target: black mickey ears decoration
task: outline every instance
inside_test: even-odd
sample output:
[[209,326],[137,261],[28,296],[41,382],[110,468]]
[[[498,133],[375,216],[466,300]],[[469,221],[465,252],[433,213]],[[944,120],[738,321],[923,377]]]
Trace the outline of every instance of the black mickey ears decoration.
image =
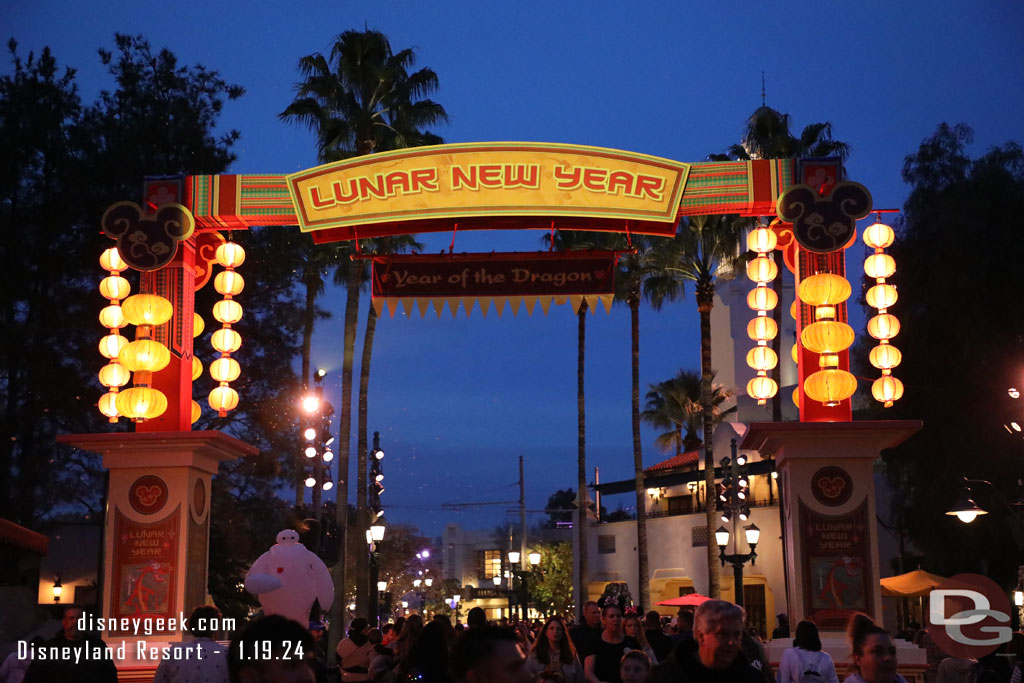
[[801,248],[817,253],[828,253],[844,248],[855,236],[855,221],[868,215],[872,206],[872,199],[869,191],[861,184],[847,181],[836,184],[828,195],[819,195],[812,187],[805,185],[793,185],[778,199],[776,208],[779,217],[793,224],[794,237]]
[[109,237],[116,240],[118,250],[122,258],[131,268],[141,271],[150,271],[160,269],[172,260],[177,250],[177,242],[188,239],[194,231],[195,223],[192,214],[185,206],[176,203],[162,204],[153,215],[147,217],[136,203],[128,201],[113,203],[105,212],[101,221],[103,232]]

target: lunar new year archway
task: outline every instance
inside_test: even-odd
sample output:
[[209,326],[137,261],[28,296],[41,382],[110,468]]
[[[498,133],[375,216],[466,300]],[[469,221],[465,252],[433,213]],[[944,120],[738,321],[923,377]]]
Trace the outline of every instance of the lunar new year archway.
[[[754,254],[746,271],[755,284],[748,299],[752,314],[748,363],[758,372],[746,391],[763,402],[778,390],[767,374],[779,360],[770,345],[779,330],[770,313],[779,300],[768,284],[776,276],[772,250],[781,248],[802,300],[797,310],[800,424],[851,424],[850,398],[857,383],[848,370],[852,331],[847,324],[844,250],[856,239],[856,220],[868,216],[872,201],[865,187],[845,180],[838,159],[789,159],[688,163],[611,149],[543,143],[478,143],[415,148],[355,158],[288,175],[196,175],[146,181],[142,203],[118,202],[103,215],[102,230],[117,243],[99,258],[106,275],[99,289],[111,301],[99,317],[109,333],[101,340],[100,381],[107,389],[98,406],[113,423],[124,416],[136,422],[135,433],[68,436],[61,440],[105,454],[105,466],[119,468],[111,477],[104,617],[142,610],[149,615],[168,614],[198,596],[204,585],[209,479],[219,460],[250,454],[254,449],[216,432],[190,432],[204,402],[223,415],[245,400],[230,385],[244,370],[233,356],[243,342],[236,328],[244,313],[236,298],[244,286],[244,251],[231,240],[231,231],[257,226],[296,225],[317,243],[413,233],[489,229],[587,230],[674,236],[681,216],[731,214],[765,219],[747,241]],[[428,303],[498,308],[570,303],[610,304],[615,253],[385,256],[374,261],[374,305],[425,310]],[[892,272],[892,259],[884,253],[892,231],[879,223],[865,231],[876,251],[871,268],[879,279],[874,298],[882,309],[868,328],[880,341],[877,357],[886,401],[897,399],[903,388],[890,374],[900,358],[888,341],[899,327],[887,310],[896,292],[883,281]],[[161,601],[141,607],[128,602],[133,566],[151,565],[117,544],[135,534],[164,534],[159,569],[168,578]],[[213,356],[205,365],[192,345],[206,324],[194,308],[194,292],[211,280],[223,299],[214,306]],[[219,384],[209,396],[193,400],[192,382],[207,370]],[[854,549],[865,562],[878,554],[873,538]],[[131,296],[125,269],[140,270],[140,294]],[[803,585],[803,567],[790,562],[791,586]],[[845,488],[842,473],[831,473],[826,492]],[[787,501],[804,501],[803,489],[790,491],[783,473]],[[857,457],[868,462],[878,454],[873,441]],[[800,507],[787,524],[795,534],[804,515]],[[136,326],[134,342],[120,333],[128,323]],[[855,502],[862,499],[864,480],[858,473]],[[867,513],[874,520],[872,495]]]

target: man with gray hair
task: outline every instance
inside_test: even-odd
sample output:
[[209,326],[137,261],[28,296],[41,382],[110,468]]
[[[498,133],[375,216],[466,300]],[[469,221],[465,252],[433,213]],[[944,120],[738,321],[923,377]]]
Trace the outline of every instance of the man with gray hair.
[[729,602],[720,600],[708,600],[699,606],[695,614],[693,639],[680,642],[665,661],[657,666],[652,673],[652,683],[764,683],[764,676],[751,665],[741,652],[741,645],[745,616],[743,608]]

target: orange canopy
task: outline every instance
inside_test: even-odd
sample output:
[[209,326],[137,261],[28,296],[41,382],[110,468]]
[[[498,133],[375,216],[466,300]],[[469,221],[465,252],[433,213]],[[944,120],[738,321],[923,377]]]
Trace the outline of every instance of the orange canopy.
[[944,578],[919,569],[900,575],[881,579],[880,582],[883,596],[894,597],[917,597],[926,596],[944,580]]

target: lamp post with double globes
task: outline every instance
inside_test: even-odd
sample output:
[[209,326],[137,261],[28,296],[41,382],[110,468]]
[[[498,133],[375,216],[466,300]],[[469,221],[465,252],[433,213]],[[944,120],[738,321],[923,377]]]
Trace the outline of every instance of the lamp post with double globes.
[[731,534],[725,527],[720,527],[715,531],[716,542],[720,549],[720,559],[723,567],[728,563],[732,565],[734,574],[734,601],[736,605],[743,607],[743,565],[749,560],[753,566],[756,560],[756,546],[759,540],[759,528],[753,523],[744,527],[745,537],[750,549],[749,553],[737,553],[727,554],[725,550],[729,542]]
[[[529,614],[528,593],[528,580],[529,572],[539,565],[541,561],[541,553],[535,551],[527,554],[526,558],[529,563],[529,571],[521,563],[522,557],[520,551],[508,551],[508,560],[514,576],[518,581],[518,596],[517,601],[519,605],[521,619],[527,619]],[[510,590],[515,590],[515,586],[510,586]],[[521,568],[516,569],[517,565]]]
[[[371,624],[376,626],[379,613],[380,592],[386,589],[387,581],[378,581],[379,563],[379,545],[385,534],[385,524],[383,516],[377,518],[366,532],[366,538],[370,555],[370,586],[376,586],[377,590],[369,607],[370,612],[369,616]],[[385,588],[380,588],[382,583]]]

